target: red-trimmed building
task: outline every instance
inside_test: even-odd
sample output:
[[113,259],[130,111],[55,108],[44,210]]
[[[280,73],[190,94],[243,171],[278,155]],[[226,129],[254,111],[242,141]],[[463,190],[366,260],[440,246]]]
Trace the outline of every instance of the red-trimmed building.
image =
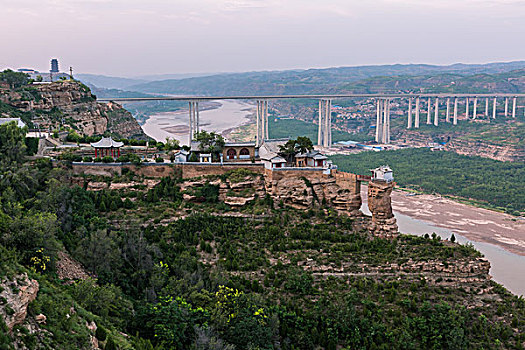
[[115,158],[120,157],[120,149],[125,143],[114,141],[111,137],[103,138],[99,141],[91,144],[92,147],[95,148],[95,158],[109,156]]

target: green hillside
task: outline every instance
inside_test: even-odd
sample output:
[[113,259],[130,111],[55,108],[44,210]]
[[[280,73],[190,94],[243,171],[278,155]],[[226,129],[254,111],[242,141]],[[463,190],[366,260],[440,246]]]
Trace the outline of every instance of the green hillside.
[[[268,195],[240,208],[233,208],[220,201],[217,180],[236,182],[260,176],[244,170],[203,178],[188,179],[189,183],[206,182],[181,189],[184,180],[177,176],[160,179],[146,178],[129,171],[114,177],[74,176],[70,163],[26,159],[23,132],[12,123],[0,126],[0,313],[7,318],[19,310],[13,299],[30,284],[40,284],[35,300],[29,303],[26,323],[15,325],[10,333],[4,318],[0,318],[0,349],[91,349],[95,339],[103,349],[223,349],[329,350],[342,349],[519,349],[525,340],[525,302],[488,278],[488,272],[475,274],[481,263],[481,254],[472,247],[430,237],[400,235],[393,239],[374,237],[362,223],[365,219],[336,214],[332,208],[320,204],[307,211],[278,206]],[[444,269],[468,266],[461,276],[426,269],[429,265]],[[65,254],[82,265],[74,269],[59,265]],[[88,190],[90,184],[117,185],[112,189]],[[183,199],[188,194],[194,195],[199,201]]]

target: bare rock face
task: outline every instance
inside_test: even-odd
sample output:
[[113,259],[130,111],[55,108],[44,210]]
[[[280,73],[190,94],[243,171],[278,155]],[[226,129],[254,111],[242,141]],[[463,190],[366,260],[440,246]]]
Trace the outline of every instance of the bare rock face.
[[[303,210],[310,208],[314,205],[314,201],[318,203],[319,199],[312,186],[308,186],[305,180],[298,178],[285,178],[278,180],[274,180],[267,184],[267,190],[270,194],[276,203],[281,203],[284,205]],[[317,190],[321,191],[323,189],[319,186]]]
[[76,81],[60,81],[49,84],[31,85],[22,91],[16,91],[4,89],[0,90],[0,100],[23,111],[35,111],[34,120],[43,128],[54,128],[65,123],[82,134],[90,136],[97,134],[102,134],[107,131],[117,134],[122,137],[131,137],[144,138],[145,136],[140,126],[130,113],[116,103],[97,103],[95,97],[91,93],[88,87]]
[[219,187],[219,200],[223,201],[226,204],[236,207],[241,207],[253,201],[257,198],[264,198],[265,194],[264,185],[264,181],[261,175],[256,174],[246,176],[240,181],[233,181],[228,178],[224,181],[221,180]]
[[8,328],[9,332],[12,332],[14,326],[24,323],[27,315],[27,308],[29,304],[36,299],[39,288],[39,283],[35,280],[30,280],[26,273],[16,276],[15,276],[13,280],[3,280],[0,284],[0,314],[4,320]]
[[183,193],[183,199],[187,201],[198,201],[198,198],[193,195],[192,190],[203,186],[207,183],[219,186],[219,200],[233,207],[241,207],[253,201],[257,198],[263,198],[269,194],[276,205],[282,205],[301,210],[307,210],[313,207],[325,204],[333,208],[342,214],[354,216],[361,216],[360,208],[362,203],[359,189],[345,183],[332,177],[319,177],[307,178],[298,173],[293,176],[289,175],[276,179],[260,174],[253,174],[247,175],[242,178],[237,178],[233,180],[229,178],[216,180],[211,182],[207,179],[188,180],[180,184],[180,188]]
[[299,209],[305,210],[325,203],[341,213],[352,215],[360,215],[361,200],[360,192],[346,188],[336,181],[336,179],[328,177],[324,178],[314,178],[308,179],[301,177],[283,177],[285,178],[266,182],[267,190],[276,202],[282,202],[284,205]]
[[374,181],[370,181],[368,187],[368,205],[369,209],[372,214],[372,221],[369,228],[372,233],[382,237],[392,237],[398,233],[398,227],[392,211],[391,198],[391,194],[394,187],[394,182]]

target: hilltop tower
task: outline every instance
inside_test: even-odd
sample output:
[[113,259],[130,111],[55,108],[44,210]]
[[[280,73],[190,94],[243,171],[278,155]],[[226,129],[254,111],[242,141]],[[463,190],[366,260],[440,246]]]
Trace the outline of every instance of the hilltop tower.
[[50,72],[53,73],[59,73],[59,71],[58,60],[56,59],[52,59],[51,62],[51,67]]

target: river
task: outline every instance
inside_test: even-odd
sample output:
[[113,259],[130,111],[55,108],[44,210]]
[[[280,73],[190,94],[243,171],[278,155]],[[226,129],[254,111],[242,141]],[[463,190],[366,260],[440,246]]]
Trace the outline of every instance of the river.
[[[210,132],[224,133],[226,131],[244,124],[249,121],[249,115],[253,113],[254,106],[245,102],[234,100],[223,100],[217,101],[218,107],[200,111],[200,129]],[[182,111],[164,112],[151,115],[142,127],[146,134],[158,141],[165,141],[167,137],[179,140],[181,144],[188,144],[189,124],[188,110]]]
[[[491,265],[490,273],[495,281],[501,284],[513,293],[517,295],[525,295],[525,256],[510,252],[496,245],[488,243],[470,240],[454,231],[457,242],[463,244],[470,242],[478,250],[490,261]],[[413,218],[407,215],[402,214],[394,210],[394,212],[400,232],[407,234],[422,236],[427,233],[430,235],[434,232],[443,239],[450,239],[453,232],[446,228],[439,227],[429,222]],[[366,200],[366,195],[364,195],[362,209],[363,213],[370,215]]]

